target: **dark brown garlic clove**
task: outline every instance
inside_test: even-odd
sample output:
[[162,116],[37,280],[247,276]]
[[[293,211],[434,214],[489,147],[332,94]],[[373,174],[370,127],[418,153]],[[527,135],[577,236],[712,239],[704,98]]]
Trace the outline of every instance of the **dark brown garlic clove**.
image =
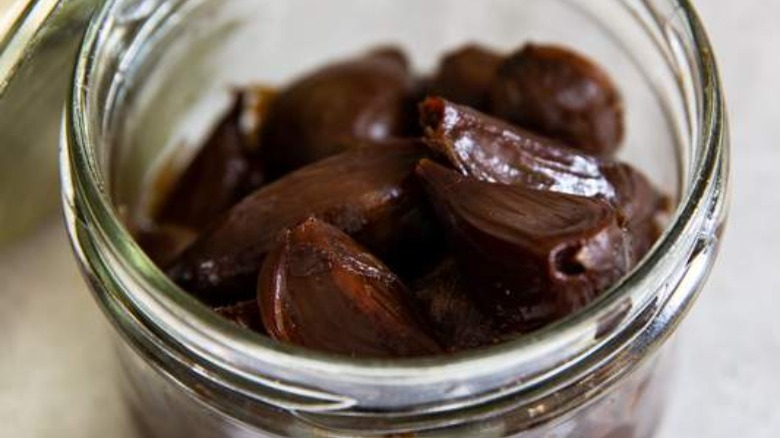
[[421,163],[417,170],[446,229],[457,258],[465,273],[472,298],[488,315],[497,317],[502,329],[511,332],[528,332],[563,317],[583,307],[627,273],[631,263],[629,241],[625,236],[614,210],[606,201],[531,189],[522,185],[505,185],[478,181],[426,160]]
[[433,332],[438,340],[448,351],[455,352],[496,344],[500,341],[500,336],[489,318],[479,310],[469,294],[460,268],[453,259],[447,259],[430,273],[413,284],[412,289],[414,295],[420,304]]
[[247,291],[252,291],[263,259],[280,231],[312,215],[318,216],[346,232],[372,251],[389,261],[398,260],[403,263],[404,254],[418,252],[418,247],[437,246],[431,240],[433,226],[424,195],[414,174],[414,166],[426,153],[426,147],[413,139],[384,144],[380,147],[355,149],[299,170],[272,184],[265,186],[236,205],[180,257],[168,273],[178,284],[208,303],[219,304],[247,298]]
[[252,138],[256,136],[252,129],[247,129],[243,121],[249,119],[256,121],[262,119],[265,106],[272,97],[274,92],[260,86],[237,92],[233,106],[216,128],[189,166],[178,180],[156,215],[157,222],[175,224],[200,230],[215,220],[254,188],[262,184],[264,179],[261,166],[251,144]]
[[508,58],[499,69],[491,90],[491,114],[521,126],[564,141],[587,152],[603,155],[613,154],[619,147],[624,135],[624,114],[622,98],[610,77],[598,66],[583,56],[567,49],[553,46],[528,45]]
[[581,196],[592,197],[600,196],[612,200],[616,195],[613,186],[602,170],[603,160],[585,153],[568,148],[561,143],[535,134],[469,108],[438,98],[429,98],[420,106],[421,120],[426,132],[425,142],[433,149],[446,157],[459,171],[482,181],[509,184],[520,184],[534,188]]
[[414,116],[410,113],[406,100],[414,85],[405,55],[397,49],[385,48],[358,58],[329,66],[301,78],[279,95],[272,105],[262,132],[261,141],[267,172],[273,180],[291,171],[344,151],[357,139],[380,140],[402,136],[409,130]]
[[155,225],[152,227],[140,230],[133,234],[137,242],[151,260],[158,266],[163,268],[169,265],[187,249],[197,238],[197,232],[193,230],[183,227],[174,225]]
[[605,174],[615,189],[616,196],[613,203],[626,221],[626,227],[631,237],[635,263],[641,260],[649,251],[661,235],[662,229],[659,220],[660,216],[670,211],[670,200],[659,192],[642,173],[627,164],[610,162],[606,162],[602,167]]
[[411,295],[401,281],[379,260],[338,229],[320,220],[311,218],[293,228],[282,232],[275,247],[266,258],[258,283],[258,299],[261,304],[263,322],[269,334],[278,340],[322,351],[362,357],[409,357],[441,354],[441,348],[426,332],[415,314]]
[[502,56],[486,48],[476,45],[468,45],[447,55],[442,61],[432,86],[432,94],[438,95],[457,103],[485,111],[488,107],[490,89],[499,68],[504,60]]
[[266,334],[262,319],[258,302],[255,299],[228,306],[220,307],[215,309],[216,313],[242,327],[256,332],[262,334]]
[[627,229],[632,240],[632,244],[634,260],[637,263],[649,253],[649,252],[662,235],[663,229],[657,216],[666,210],[660,210],[650,216],[645,217],[644,220],[638,220],[628,223]]
[[471,109],[437,98],[429,98],[421,105],[421,119],[426,132],[426,141],[430,147],[446,157],[459,171],[482,181],[524,185],[533,188],[586,197],[599,197],[610,201],[622,215],[636,244],[635,259],[640,259],[658,238],[657,216],[665,210],[665,200],[644,175],[630,166],[607,158],[602,158],[569,148],[559,142],[542,137]]

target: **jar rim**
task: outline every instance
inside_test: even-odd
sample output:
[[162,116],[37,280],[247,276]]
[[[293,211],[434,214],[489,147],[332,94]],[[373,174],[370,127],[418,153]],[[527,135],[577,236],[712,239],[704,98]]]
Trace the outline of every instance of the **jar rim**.
[[[624,311],[627,296],[636,306],[626,313],[612,335],[627,327],[652,304],[658,285],[649,273],[661,271],[672,275],[674,267],[686,260],[672,260],[666,255],[681,248],[693,249],[701,229],[713,207],[706,195],[722,188],[727,135],[725,111],[716,61],[704,29],[690,1],[680,0],[676,3],[696,47],[696,63],[702,103],[698,153],[693,159],[690,185],[663,236],[637,268],[588,307],[538,331],[498,345],[442,357],[411,359],[366,359],[338,356],[280,343],[241,329],[223,320],[175,285],[149,261],[137,245],[114,208],[94,147],[99,140],[90,124],[90,93],[97,53],[104,38],[104,27],[118,1],[113,0],[105,3],[89,27],[78,59],[70,101],[66,108],[62,153],[62,174],[66,216],[83,226],[82,231],[68,225],[75,250],[92,277],[104,282],[106,277],[98,271],[112,264],[122,270],[111,274],[117,279],[115,299],[135,322],[148,328],[160,345],[175,345],[207,370],[203,374],[224,373],[261,385],[277,385],[302,397],[320,400],[320,405],[304,404],[305,408],[328,410],[347,408],[355,404],[353,398],[341,396],[338,391],[319,391],[298,383],[290,373],[325,376],[334,380],[332,387],[337,388],[339,384],[384,384],[464,380],[478,374],[486,376],[511,369],[528,371],[527,386],[548,378],[550,368],[561,364],[550,363],[551,353],[567,350],[574,358],[606,344],[610,338],[596,336],[594,321],[608,321]],[[268,380],[261,379],[269,372],[269,363],[277,367],[279,374]],[[92,242],[90,248],[84,248],[86,239]],[[293,381],[289,387],[279,381]]]

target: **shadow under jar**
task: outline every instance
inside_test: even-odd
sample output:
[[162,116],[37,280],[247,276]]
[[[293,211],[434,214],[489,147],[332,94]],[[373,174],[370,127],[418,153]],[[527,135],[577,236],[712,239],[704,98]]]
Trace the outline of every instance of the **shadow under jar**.
[[[696,298],[715,259],[726,212],[728,169],[728,136],[720,84],[711,48],[693,9],[687,1],[485,0],[476,5],[471,0],[329,0],[115,0],[106,2],[89,29],[78,62],[63,135],[62,170],[66,218],[76,254],[96,298],[118,335],[128,398],[144,435],[204,437],[309,436],[417,436],[643,438],[652,436],[660,423],[669,361],[668,340]],[[161,175],[184,166],[230,101],[233,87],[257,83],[277,85],[326,62],[388,42],[405,48],[421,71],[433,71],[441,54],[471,41],[509,52],[530,41],[564,44],[586,54],[607,69],[623,93],[627,116],[626,139],[620,157],[643,170],[665,192],[674,195],[676,208],[659,243],[630,275],[587,308],[544,329],[497,346],[455,355],[409,360],[367,360],[328,355],[277,342],[232,325],[173,284],[143,253],[124,224],[145,220]]]

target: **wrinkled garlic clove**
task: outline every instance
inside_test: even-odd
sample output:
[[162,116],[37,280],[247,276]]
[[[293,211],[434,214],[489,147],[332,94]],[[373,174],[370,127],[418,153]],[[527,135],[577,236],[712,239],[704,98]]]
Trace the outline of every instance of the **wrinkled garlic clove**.
[[337,228],[315,218],[311,218],[281,233],[277,245],[266,258],[258,283],[258,299],[261,304],[264,325],[271,336],[278,340],[322,351],[360,357],[409,357],[441,354],[441,348],[427,333],[416,314],[411,295],[398,277],[378,259],[369,253]]
[[601,155],[612,155],[617,151],[624,137],[624,111],[622,98],[611,78],[597,65],[585,57],[571,50],[555,46],[529,44],[506,60],[499,69],[491,88],[490,113],[507,121],[563,141],[586,152]]
[[527,332],[563,317],[583,307],[627,273],[631,265],[630,243],[619,223],[617,214],[610,204],[602,200],[536,190],[520,185],[507,185],[477,181],[425,159],[418,167],[417,171],[446,230],[456,257],[468,281],[468,288],[474,301],[484,311],[500,323],[502,330],[513,332]]

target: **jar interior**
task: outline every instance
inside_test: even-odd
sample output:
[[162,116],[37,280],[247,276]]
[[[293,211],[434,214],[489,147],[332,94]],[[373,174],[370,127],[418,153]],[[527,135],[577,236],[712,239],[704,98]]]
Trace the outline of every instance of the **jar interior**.
[[595,2],[567,0],[486,0],[477,7],[469,0],[436,0],[421,2],[410,0],[378,0],[369,3],[357,0],[305,1],[202,0],[186,2],[161,2],[161,7],[149,8],[148,2],[126,1],[115,18],[117,31],[130,29],[137,35],[117,65],[118,74],[111,85],[104,135],[112,145],[102,150],[115,205],[130,223],[144,223],[160,196],[189,161],[230,102],[232,89],[253,84],[282,86],[302,74],[334,60],[348,57],[379,45],[395,44],[407,51],[418,74],[434,74],[440,56],[473,41],[510,54],[528,42],[551,43],[569,46],[591,57],[610,73],[624,96],[627,119],[627,134],[620,157],[645,172],[663,192],[677,199],[683,188],[683,139],[690,135],[680,121],[686,120],[677,81],[665,58],[669,53],[659,49],[654,36],[635,19],[640,10],[629,2]]
[[[75,122],[91,141],[88,147],[93,156],[101,192],[110,193],[115,212],[128,224],[144,223],[157,195],[187,163],[230,102],[232,88],[255,84],[279,86],[317,66],[367,50],[376,45],[396,44],[407,51],[418,73],[433,73],[440,55],[473,41],[508,53],[531,41],[569,46],[591,57],[609,72],[624,95],[627,118],[627,136],[620,157],[645,172],[657,186],[677,200],[687,191],[698,140],[699,94],[688,78],[695,77],[690,35],[675,36],[687,28],[676,2],[634,0],[593,2],[586,0],[482,0],[477,8],[470,0],[374,0],[335,0],[327,2],[295,0],[115,0],[101,27],[94,58],[89,60],[86,80],[75,87],[90,87]],[[480,401],[469,397],[517,384],[517,375],[525,376],[528,387],[551,371],[604,339],[598,337],[598,320],[577,321],[589,330],[569,331],[552,343],[530,342],[513,351],[478,353],[481,363],[437,358],[425,366],[453,365],[450,376],[435,375],[395,364],[385,369],[344,365],[354,376],[315,355],[303,370],[287,367],[291,350],[248,342],[226,324],[219,326],[203,317],[207,312],[176,298],[175,321],[163,321],[204,344],[219,338],[219,348],[185,345],[206,357],[213,353],[237,368],[268,371],[272,385],[287,379],[339,395],[332,404],[340,408],[354,402],[370,409],[427,406],[445,399],[454,401],[452,407]],[[652,317],[651,301],[674,272],[685,268],[674,261],[688,254],[677,254],[663,267],[660,281],[648,280],[641,291],[626,289],[640,298],[624,326],[641,314]],[[124,295],[143,295],[145,308],[171,308],[149,289],[168,287],[156,280],[122,288]],[[144,272],[118,273],[122,281],[162,277],[160,272],[145,272],[147,262],[139,264]],[[693,244],[694,235],[677,247],[680,253]],[[241,377],[254,383],[260,373],[245,372]],[[398,382],[393,373],[418,379]],[[332,378],[323,383],[320,364]]]

